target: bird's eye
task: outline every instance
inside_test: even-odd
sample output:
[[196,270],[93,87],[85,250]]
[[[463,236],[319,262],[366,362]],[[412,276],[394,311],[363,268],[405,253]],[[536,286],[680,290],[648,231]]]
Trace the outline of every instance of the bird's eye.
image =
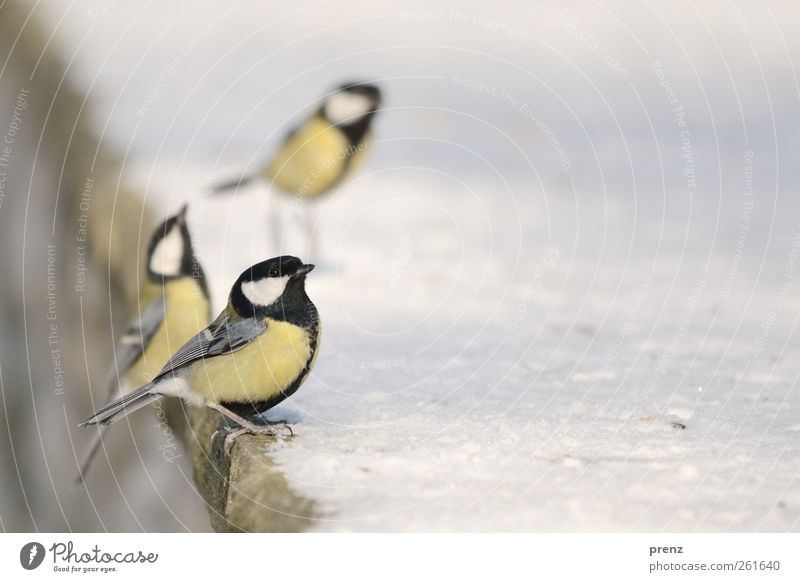
[[276,268],[272,268],[268,273],[270,277],[278,277],[279,275],[279,270]]

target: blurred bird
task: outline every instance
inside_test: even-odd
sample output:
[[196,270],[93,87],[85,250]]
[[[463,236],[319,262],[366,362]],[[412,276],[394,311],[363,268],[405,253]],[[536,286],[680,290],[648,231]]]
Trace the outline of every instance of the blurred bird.
[[229,432],[225,442],[226,450],[235,437],[244,432],[271,432],[270,423],[254,422],[253,417],[271,408],[293,394],[306,379],[315,362],[320,338],[320,325],[317,310],[305,292],[305,276],[315,267],[291,256],[282,256],[256,264],[243,272],[232,287],[227,306],[215,320],[178,350],[151,382],[102,407],[80,425],[109,425],[132,412],[163,396],[177,397],[194,406],[208,406],[238,424],[240,428]]
[[[175,351],[207,325],[211,319],[209,294],[204,273],[194,254],[186,219],[187,207],[185,204],[179,212],[162,223],[154,230],[148,247],[146,276],[142,285],[139,302],[139,317],[131,322],[126,332],[119,340],[109,380],[109,398],[125,392],[125,388],[138,386],[152,380]],[[78,482],[83,480],[102,441],[99,430],[81,465]]]
[[[349,177],[362,161],[369,146],[371,125],[381,102],[381,93],[377,86],[368,83],[353,82],[344,84],[324,98],[320,107],[298,127],[289,132],[275,155],[263,168],[252,174],[215,186],[214,191],[218,193],[232,190],[261,178],[285,193],[307,201],[331,191]],[[309,208],[305,204],[305,217],[308,243],[313,255],[313,217]],[[273,232],[277,245],[281,243],[282,228],[277,213],[273,210]]]

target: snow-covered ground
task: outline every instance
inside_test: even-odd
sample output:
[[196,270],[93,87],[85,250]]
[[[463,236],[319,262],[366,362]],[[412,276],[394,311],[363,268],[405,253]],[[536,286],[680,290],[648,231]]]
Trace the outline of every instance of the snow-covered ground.
[[96,126],[118,151],[128,152],[126,178],[166,211],[192,199],[191,222],[218,307],[241,269],[278,251],[269,247],[268,214],[273,206],[263,184],[250,187],[237,197],[213,200],[202,194],[209,181],[261,161],[322,92],[346,78],[378,79],[387,94],[372,155],[358,176],[318,207],[322,256],[308,288],[324,319],[322,350],[314,374],[297,394],[270,414],[295,421],[295,437],[269,451],[296,491],[318,502],[318,530],[561,530],[800,531],[800,416],[798,319],[800,95],[793,59],[800,47],[796,32],[800,7],[781,3],[594,4],[466,3],[400,9],[388,2],[354,3],[315,2],[285,9],[238,1],[225,10],[207,0],[144,8],[100,1],[44,7],[72,64],[76,81],[96,102]]

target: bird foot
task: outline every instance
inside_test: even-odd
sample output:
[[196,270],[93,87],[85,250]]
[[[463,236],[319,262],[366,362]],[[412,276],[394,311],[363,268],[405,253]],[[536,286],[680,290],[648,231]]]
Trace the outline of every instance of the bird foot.
[[[218,435],[224,435],[224,442],[223,446],[225,454],[229,455],[235,441],[240,436],[244,434],[268,434],[274,436],[295,436],[291,427],[286,421],[264,421],[265,424],[250,422],[237,427],[228,427],[219,429],[212,437],[212,441]],[[276,426],[286,429],[286,433],[276,430]]]

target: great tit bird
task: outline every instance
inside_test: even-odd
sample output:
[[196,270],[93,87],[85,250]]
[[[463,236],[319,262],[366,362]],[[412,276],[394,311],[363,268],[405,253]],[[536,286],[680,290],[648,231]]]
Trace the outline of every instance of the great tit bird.
[[[179,212],[162,223],[154,231],[148,245],[146,272],[139,297],[139,317],[131,321],[125,334],[119,339],[114,359],[114,365],[108,379],[109,398],[152,380],[171,356],[185,343],[208,324],[211,319],[209,292],[203,269],[195,257],[186,220],[187,207],[185,204]],[[79,481],[83,479],[102,441],[99,431],[81,465]]]
[[[330,191],[342,183],[362,161],[369,146],[371,125],[381,102],[381,93],[377,86],[368,83],[352,82],[344,84],[324,98],[320,106],[308,119],[288,133],[274,157],[261,169],[253,174],[215,186],[214,192],[230,191],[261,177],[285,193],[305,200],[314,199]],[[313,217],[305,204],[307,234],[309,245],[313,248]],[[279,245],[282,231],[277,212],[273,212],[274,223],[272,229]]]
[[240,429],[231,432],[226,439],[226,448],[240,432],[271,432],[271,426],[253,421],[253,417],[273,407],[294,393],[306,379],[315,362],[320,340],[320,325],[318,313],[305,291],[305,276],[315,267],[292,256],[282,256],[256,264],[243,272],[232,287],[227,306],[213,322],[191,339],[173,355],[151,382],[102,407],[80,425],[108,425],[163,396],[178,397],[193,406],[208,406],[238,424]]

